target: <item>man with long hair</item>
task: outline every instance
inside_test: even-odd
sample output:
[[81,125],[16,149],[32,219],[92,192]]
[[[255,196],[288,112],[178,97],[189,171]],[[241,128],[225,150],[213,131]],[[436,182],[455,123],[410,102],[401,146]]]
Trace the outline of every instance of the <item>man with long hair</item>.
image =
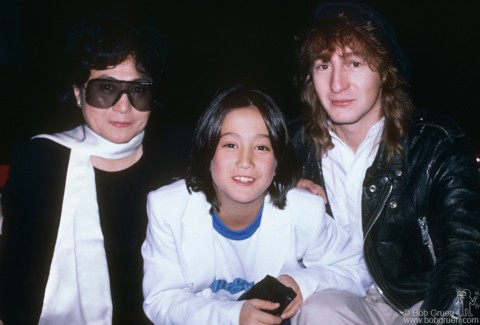
[[[295,136],[296,150],[303,164],[303,187],[322,186],[326,193],[329,213],[340,227],[349,232],[351,240],[363,254],[373,283],[366,297],[359,298],[344,292],[323,292],[310,297],[302,308],[298,324],[402,324],[413,319],[415,323],[460,322],[468,317],[480,318],[480,307],[471,303],[480,292],[480,180],[472,142],[455,123],[430,111],[417,110],[409,93],[409,63],[390,24],[373,8],[357,2],[323,3],[316,9],[314,26],[307,34],[299,50],[301,98],[305,105],[303,125]],[[462,292],[469,292],[470,296],[460,300]]]

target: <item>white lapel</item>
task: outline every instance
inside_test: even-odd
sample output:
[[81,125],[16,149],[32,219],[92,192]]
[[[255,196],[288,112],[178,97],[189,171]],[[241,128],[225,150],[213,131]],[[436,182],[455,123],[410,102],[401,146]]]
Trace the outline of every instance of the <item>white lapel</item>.
[[195,287],[203,288],[210,285],[214,278],[215,263],[213,235],[212,218],[209,212],[210,205],[206,200],[204,194],[193,192],[188,201],[182,221],[182,249],[184,256],[184,263],[188,265],[185,269],[190,271],[187,275],[187,279],[191,280]]
[[256,282],[260,280],[268,274],[275,276],[280,272],[287,258],[288,251],[291,246],[291,216],[286,209],[282,210],[275,208],[270,202],[270,197],[266,196],[261,223],[259,230],[259,238],[256,262],[254,269],[254,274]]

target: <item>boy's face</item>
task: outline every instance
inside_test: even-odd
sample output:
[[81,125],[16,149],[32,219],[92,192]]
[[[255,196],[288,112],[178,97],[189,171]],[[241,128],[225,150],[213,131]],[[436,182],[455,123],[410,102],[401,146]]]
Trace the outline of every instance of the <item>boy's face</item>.
[[233,110],[226,115],[221,126],[221,136],[211,163],[211,172],[215,190],[223,211],[230,208],[241,208],[246,205],[256,204],[260,206],[263,202],[266,190],[272,182],[275,174],[276,161],[266,125],[260,112],[254,107],[246,107]]
[[347,47],[344,51],[338,51],[333,54],[331,59],[327,62],[320,60],[316,60],[313,65],[312,78],[315,90],[322,104],[335,128],[347,128],[353,132],[352,128],[360,127],[367,130],[381,118],[381,93],[382,81],[379,73],[371,69],[367,61]]

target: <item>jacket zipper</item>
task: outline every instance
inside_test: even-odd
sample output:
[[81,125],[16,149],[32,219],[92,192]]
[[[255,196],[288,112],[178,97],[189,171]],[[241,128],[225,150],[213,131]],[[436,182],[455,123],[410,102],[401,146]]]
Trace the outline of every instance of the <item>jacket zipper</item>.
[[376,222],[380,216],[383,209],[391,193],[393,188],[393,184],[390,184],[388,189],[388,193],[385,195],[384,196],[381,203],[378,207],[375,213],[375,217],[373,219],[370,223],[364,235],[364,242],[373,226]]
[[423,245],[427,246],[432,260],[433,264],[436,264],[436,257],[433,246],[433,243],[429,234],[429,230],[427,221],[425,216],[418,218],[419,227],[420,226],[422,241]]
[[[375,213],[375,217],[374,217],[372,222],[370,223],[364,236],[364,241],[365,241],[370,231],[373,227],[373,226],[381,215],[381,212],[385,206],[388,199],[393,189],[393,184],[390,184],[388,188],[387,193],[384,195],[380,205],[378,205],[378,207]],[[395,304],[391,302],[391,300],[387,297],[383,291],[376,282],[374,278],[375,277],[372,277],[372,281],[377,291],[388,304],[394,309],[398,312],[403,315],[404,311],[399,309]]]
[[384,293],[383,291],[378,285],[372,277],[372,281],[377,291],[380,295],[387,303],[389,305],[395,310],[402,315],[405,315],[405,310],[401,310],[393,303],[389,299]]
[[[434,250],[433,243],[429,234],[428,222],[425,216],[418,218],[419,227],[420,226],[422,241],[423,245],[427,246],[430,252],[431,260],[435,265],[436,261],[436,256]],[[458,296],[453,298],[447,310],[451,312],[451,318],[456,320],[460,322],[459,324],[464,324],[461,320],[463,308],[463,304]]]

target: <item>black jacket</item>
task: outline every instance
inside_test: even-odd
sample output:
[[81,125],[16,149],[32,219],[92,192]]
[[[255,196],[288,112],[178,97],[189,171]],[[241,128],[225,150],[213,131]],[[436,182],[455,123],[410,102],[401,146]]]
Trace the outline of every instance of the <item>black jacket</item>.
[[[387,166],[385,162],[385,144],[381,143],[373,164],[368,168],[363,182],[362,213],[365,259],[376,287],[388,303],[401,313],[423,299],[423,308],[431,316],[443,316],[446,309],[466,315],[480,316],[480,269],[480,179],[473,146],[470,140],[452,121],[429,112],[418,112],[403,143],[404,155]],[[295,140],[297,151],[303,161],[303,176],[325,187],[322,170],[321,160],[316,159],[312,144],[304,146]],[[451,308],[452,303],[463,301],[463,310]]]

